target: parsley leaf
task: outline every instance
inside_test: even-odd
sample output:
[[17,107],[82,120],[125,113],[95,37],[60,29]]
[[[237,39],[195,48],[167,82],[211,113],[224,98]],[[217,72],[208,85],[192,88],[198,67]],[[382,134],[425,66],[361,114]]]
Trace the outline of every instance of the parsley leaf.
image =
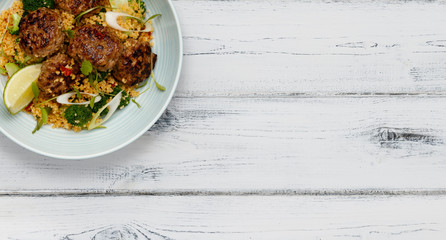
[[19,33],[19,25],[21,18],[21,16],[16,13],[15,12],[12,16],[13,20],[13,26],[9,26],[8,29],[9,33],[12,35],[18,35]]
[[93,71],[93,67],[91,63],[87,60],[84,60],[82,63],[81,67],[81,71],[83,75],[87,76]]
[[37,82],[32,82],[32,91],[34,95],[35,98],[38,98],[39,96],[40,91],[36,83]]

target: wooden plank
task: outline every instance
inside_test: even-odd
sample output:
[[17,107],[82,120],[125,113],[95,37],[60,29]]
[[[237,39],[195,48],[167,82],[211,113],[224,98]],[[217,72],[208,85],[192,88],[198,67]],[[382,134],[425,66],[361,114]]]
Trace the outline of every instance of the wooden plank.
[[140,196],[136,197],[29,197],[0,197],[0,238],[22,240],[29,239],[99,240],[106,239],[138,240],[147,239],[207,239],[322,239],[326,240],[337,239],[347,240],[354,239],[442,239],[446,233],[445,196],[425,197],[406,196],[402,197],[370,196],[365,197],[359,196],[343,197],[339,196],[323,197],[319,196],[293,197],[262,197],[258,196],[244,197],[186,197],[174,196],[155,197]]
[[446,5],[444,1],[415,1],[411,2],[393,1],[287,1],[272,2],[267,0],[213,1],[200,1],[178,0],[174,4],[178,12],[183,30],[185,49],[184,67],[176,96],[269,96],[320,95],[417,93],[440,94],[446,93],[446,48],[446,29],[442,26],[446,25]]
[[150,132],[122,150],[103,157],[81,161],[71,161],[51,159],[24,150],[3,136],[0,137],[0,188],[4,193],[17,192],[89,192],[214,191],[281,191],[288,190],[307,191],[379,190],[390,191],[396,190],[411,191],[440,190],[446,188],[445,161],[446,117],[446,98],[442,97],[334,97],[330,98],[273,98],[265,99],[243,98],[175,98],[162,119]]

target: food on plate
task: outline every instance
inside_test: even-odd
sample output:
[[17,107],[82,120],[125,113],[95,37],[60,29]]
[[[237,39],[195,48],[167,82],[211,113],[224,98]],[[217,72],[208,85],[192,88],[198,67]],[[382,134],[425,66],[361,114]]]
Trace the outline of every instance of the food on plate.
[[149,77],[151,73],[151,70],[155,64],[158,55],[152,53],[150,46],[147,42],[139,42],[133,39],[128,39],[125,44],[126,46],[122,54],[118,60],[114,68],[113,75],[115,79],[119,81],[125,85],[132,86],[140,83],[145,79]]
[[119,39],[115,35],[110,28],[97,25],[85,25],[77,28],[74,31],[74,36],[70,41],[68,48],[68,54],[74,58],[79,62],[88,61],[97,69],[100,71],[107,71],[113,68],[122,53],[123,45]]
[[13,115],[18,113],[30,103],[33,99],[33,84],[36,80],[40,73],[41,66],[37,64],[23,68],[20,72],[18,72],[11,77],[8,82],[3,92],[3,100],[8,111]]
[[55,4],[56,8],[58,8],[68,12],[71,14],[77,15],[94,7],[95,7],[95,0],[55,0]]
[[78,66],[72,58],[63,53],[58,53],[57,55],[53,56],[42,63],[41,72],[39,77],[37,81],[37,85],[41,92],[46,98],[50,98],[58,96],[68,92],[72,90],[72,87],[80,71]]
[[19,34],[20,46],[27,55],[31,55],[37,57],[47,57],[59,51],[63,46],[65,35],[62,30],[63,26],[62,20],[57,12],[46,8],[42,8],[31,12],[22,18],[19,27]]
[[[164,87],[155,81],[153,73],[158,55],[152,52],[153,40],[151,23],[159,14],[146,18],[147,10],[143,1],[139,0],[16,0],[10,8],[0,13],[0,74],[6,75],[9,79],[3,90],[5,106],[13,115],[21,111],[32,115],[38,121],[33,133],[37,131],[45,124],[51,124],[53,128],[62,128],[75,131],[88,130],[106,127],[103,125],[116,111],[124,108],[132,102],[138,107],[142,107],[134,99],[155,84],[158,89],[164,91]],[[141,89],[149,83],[147,89]]]

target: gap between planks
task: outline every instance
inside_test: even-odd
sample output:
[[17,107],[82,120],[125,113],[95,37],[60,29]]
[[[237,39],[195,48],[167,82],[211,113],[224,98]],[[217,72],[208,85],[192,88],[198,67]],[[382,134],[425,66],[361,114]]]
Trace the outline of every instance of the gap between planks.
[[372,98],[377,97],[381,98],[386,97],[392,98],[396,97],[427,98],[442,98],[446,97],[446,93],[430,93],[426,92],[412,93],[391,93],[369,92],[362,92],[356,93],[348,92],[341,92],[332,94],[320,93],[306,93],[302,92],[288,93],[283,92],[281,93],[274,93],[274,95],[258,94],[253,94],[233,95],[229,93],[225,95],[208,95],[210,96],[202,95],[197,96],[191,95],[176,95],[172,98],[177,99],[204,99],[221,98],[242,99],[247,98],[262,99],[271,99],[278,98],[276,99],[287,98],[347,98]]
[[188,190],[178,190],[152,191],[148,190],[146,191],[110,190],[104,191],[90,190],[76,190],[48,191],[42,190],[14,192],[6,191],[0,191],[0,197],[84,197],[135,196],[446,196],[446,189],[424,189],[416,190],[394,189],[356,189],[352,190],[344,189],[296,190],[288,190],[273,189],[269,190],[245,190],[247,191],[239,190],[235,191],[231,190],[224,191]]

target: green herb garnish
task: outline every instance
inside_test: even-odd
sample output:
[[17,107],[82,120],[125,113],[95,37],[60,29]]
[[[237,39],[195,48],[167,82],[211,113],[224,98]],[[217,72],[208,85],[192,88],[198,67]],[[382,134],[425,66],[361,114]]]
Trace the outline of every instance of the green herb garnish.
[[76,94],[76,98],[80,100],[82,97],[82,96],[79,90],[75,87],[72,88],[75,90]]
[[32,91],[34,95],[35,98],[38,98],[39,96],[40,91],[36,83],[37,82],[32,82]]
[[33,134],[39,130],[45,124],[47,124],[48,120],[48,116],[51,112],[53,110],[49,107],[44,107],[46,108],[40,108],[41,110],[41,117],[37,122],[37,124],[35,128],[32,133]]
[[83,126],[88,123],[91,119],[92,117],[92,113],[91,109],[87,106],[83,105],[70,105],[64,112],[64,116],[68,122],[72,125],[77,126]]
[[23,68],[27,66],[28,61],[32,60],[32,57],[31,56],[27,56],[27,54],[24,58],[23,62],[19,61],[16,62],[16,64],[20,67],[18,68]]
[[28,11],[34,11],[38,9],[43,7],[50,8],[54,8],[54,0],[22,0],[23,4],[23,10]]
[[38,107],[53,100],[57,98],[57,97],[58,96],[54,97],[45,101],[40,103],[35,106],[36,107]]
[[[96,103],[94,103],[93,107],[90,106],[93,112],[93,113],[97,113],[99,110],[100,109],[107,104],[107,100],[110,98],[108,96],[101,94],[101,100]],[[106,115],[108,113],[108,109],[105,109],[101,114],[101,116]]]
[[95,99],[97,97],[94,97],[90,99],[90,108],[93,108],[94,107]]
[[81,67],[81,71],[83,75],[87,76],[91,74],[90,73],[93,71],[93,67],[92,65],[88,60],[84,60],[82,63]]
[[70,29],[65,30],[62,32],[65,32],[70,39],[74,38],[74,31]]
[[148,88],[141,93],[141,94],[144,93],[151,88],[153,82],[155,82],[156,87],[161,91],[165,91],[166,89],[166,88],[157,82],[154,76],[153,71],[153,53],[151,56],[151,73],[148,80],[145,81],[142,85],[138,85],[137,88],[141,88],[145,86],[149,81],[150,83],[150,84]]
[[158,83],[155,79],[154,77],[153,80],[156,86],[159,90],[164,91],[166,90],[166,88]]
[[116,96],[119,92],[122,92],[122,96],[119,104],[118,109],[122,109],[127,106],[130,102],[131,98],[129,94],[125,91],[124,92],[120,86],[116,86],[111,94],[112,96]]
[[9,33],[12,35],[18,35],[19,33],[19,25],[21,18],[21,16],[16,13],[15,12],[12,16],[13,20],[13,26],[9,26],[8,29]]
[[141,105],[138,103],[137,103],[135,99],[132,99],[132,101],[135,105],[136,103],[136,106],[140,109],[141,109]]
[[109,7],[103,6],[97,6],[92,8],[91,8],[81,13],[74,19],[76,23],[79,23],[82,17],[87,14],[97,9],[108,9],[106,8],[114,9]]
[[144,25],[149,21],[157,17],[162,16],[161,14],[155,14],[153,15],[147,19],[144,23]]
[[17,72],[21,69],[20,68],[17,64],[13,63],[6,63],[5,66],[5,68],[9,76],[10,77],[11,77]]
[[[146,9],[145,2],[141,0],[137,0],[137,2],[139,6],[139,7],[142,11],[143,16],[146,12]],[[133,0],[129,0],[129,2],[131,1]]]

